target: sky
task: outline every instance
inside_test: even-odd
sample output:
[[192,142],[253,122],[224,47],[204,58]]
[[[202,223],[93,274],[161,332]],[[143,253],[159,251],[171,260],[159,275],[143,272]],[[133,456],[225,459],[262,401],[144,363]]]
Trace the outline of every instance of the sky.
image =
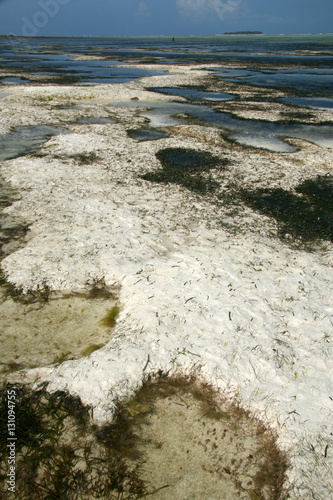
[[9,34],[29,36],[129,36],[152,35],[208,35],[221,34],[225,32],[249,30],[261,31],[268,34],[325,33],[333,32],[333,0],[0,0],[0,34]]

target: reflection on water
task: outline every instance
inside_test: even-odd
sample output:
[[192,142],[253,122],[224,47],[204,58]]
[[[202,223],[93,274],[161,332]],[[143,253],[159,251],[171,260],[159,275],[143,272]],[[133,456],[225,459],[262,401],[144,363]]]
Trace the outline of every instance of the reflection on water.
[[307,69],[277,69],[273,67],[259,71],[250,70],[248,71],[229,71],[222,68],[223,72],[220,74],[221,68],[218,70],[217,75],[224,79],[235,82],[244,82],[255,86],[282,87],[291,87],[303,92],[317,93],[321,95],[331,95],[333,90],[333,69],[326,68],[322,69],[315,69],[311,68]]
[[134,67],[107,67],[94,67],[89,69],[89,72],[83,73],[78,73],[81,83],[125,83],[125,82],[140,78],[165,74],[168,71],[164,70],[156,70],[146,69]]
[[2,79],[2,83],[7,84],[18,84],[20,83],[25,84],[29,82],[29,80],[17,77],[7,77]]
[[13,67],[42,75],[63,75],[74,78],[79,83],[124,83],[139,78],[157,75],[165,74],[166,70],[154,70],[122,66],[113,66],[113,61],[101,61],[96,64],[96,61],[64,61],[61,59],[56,61],[47,61],[43,60],[35,62],[27,61],[29,62],[21,61],[8,63],[8,67]]
[[328,111],[333,111],[333,98],[315,97],[296,97],[292,98],[282,98],[281,101],[287,104],[316,108],[322,109]]
[[127,133],[129,137],[139,142],[157,140],[168,137],[168,135],[166,132],[158,130],[146,129],[137,129],[135,130],[128,130]]
[[200,120],[204,125],[217,127],[223,129],[230,139],[242,144],[249,146],[266,149],[277,152],[291,152],[296,151],[296,148],[287,143],[283,138],[286,137],[297,138],[309,141],[322,147],[333,148],[333,136],[332,127],[328,125],[284,124],[252,120],[245,120],[234,118],[229,114],[215,111],[207,106],[194,104],[173,102],[126,101],[112,104],[121,107],[136,107],[149,108],[139,113],[144,117],[150,120],[150,127],[165,127],[178,125],[186,123],[185,119],[176,115],[185,114]]
[[[30,73],[38,73],[38,75],[51,75],[71,77],[75,81],[82,83],[123,83],[135,79],[149,76],[165,74],[166,70],[129,67],[128,68],[126,62],[121,62],[115,58],[105,60],[104,58],[91,60],[82,60],[73,58],[73,53],[75,53],[75,38],[66,41],[59,39],[59,47],[57,47],[56,53],[44,53],[45,47],[36,40],[30,40],[21,45],[18,40],[9,46],[2,53],[2,59],[0,63],[0,67],[12,71],[24,71]],[[90,44],[86,44],[84,53],[89,55],[92,51]],[[8,78],[5,83],[23,83],[20,78],[15,82],[12,78]],[[74,50],[72,54],[70,47]],[[4,43],[0,44],[1,49]]]
[[213,92],[198,90],[190,88],[178,88],[160,87],[156,87],[151,89],[152,90],[158,92],[164,93],[170,95],[175,95],[184,97],[189,100],[215,101],[226,101],[231,100],[235,98],[235,96],[231,94],[222,92]]
[[67,129],[59,127],[42,125],[38,126],[17,127],[13,132],[0,136],[0,161],[3,161],[25,155],[32,151],[52,136],[60,134],[67,133]]

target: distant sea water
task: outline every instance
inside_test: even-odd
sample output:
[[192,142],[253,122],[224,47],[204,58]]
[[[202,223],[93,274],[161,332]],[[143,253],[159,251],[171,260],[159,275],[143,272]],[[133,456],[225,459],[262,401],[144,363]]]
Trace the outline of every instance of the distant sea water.
[[[313,126],[308,124],[273,124],[265,121],[237,120],[226,113],[217,113],[207,105],[210,101],[240,99],[238,91],[242,85],[264,88],[268,91],[259,93],[257,99],[273,103],[271,88],[285,89],[285,97],[277,100],[288,105],[322,109],[333,111],[333,33],[312,35],[221,35],[211,36],[103,37],[58,38],[54,37],[16,38],[4,37],[0,39],[0,98],[9,92],[11,84],[60,84],[93,85],[101,83],[122,83],[143,77],[167,74],[169,65],[197,64],[204,69],[208,69],[219,81],[228,83],[235,95],[221,92],[210,92],[192,87],[185,89],[160,87],[153,90],[171,95],[183,95],[188,101],[197,103],[170,103],[162,109],[162,102],[150,103],[151,111],[149,117],[151,126],[163,126],[170,121],[170,112],[175,108],[178,113],[192,114],[209,125],[228,130],[233,140],[255,147],[263,147],[272,151],[289,152],[296,149],[280,138],[286,136],[297,137],[312,141],[324,147],[333,148],[333,130],[330,122]],[[126,107],[135,104],[125,102]]]
[[[13,38],[5,37],[0,39],[0,82],[6,85],[21,82],[13,79],[16,74],[33,74],[44,80],[50,75],[56,76],[60,81],[78,83],[116,83],[165,72],[160,66],[172,64],[214,64],[221,79],[229,79],[261,86],[293,86],[305,96],[333,97],[333,34],[314,34],[312,35],[236,35],[190,36],[102,37],[57,37]],[[149,69],[132,67],[140,62],[155,65]],[[81,60],[86,56],[94,56],[94,60]],[[231,72],[230,65],[239,70]],[[229,70],[224,71],[224,65],[229,65]],[[28,83],[26,79],[21,83]]]

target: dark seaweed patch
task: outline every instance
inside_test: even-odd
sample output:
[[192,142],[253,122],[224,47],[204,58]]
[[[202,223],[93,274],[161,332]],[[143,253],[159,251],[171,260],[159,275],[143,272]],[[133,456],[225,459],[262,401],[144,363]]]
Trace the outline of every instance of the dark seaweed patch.
[[70,155],[69,158],[73,158],[79,165],[89,165],[95,163],[96,163],[102,159],[94,152],[89,152],[91,153],[81,153],[74,155]]
[[5,299],[10,298],[14,301],[19,303],[26,304],[40,303],[42,304],[48,302],[51,294],[51,290],[45,282],[42,286],[37,285],[37,289],[30,289],[26,291],[23,290],[23,287],[18,287],[11,282],[7,280],[5,273],[0,269],[0,281],[1,297]]
[[274,218],[278,224],[278,232],[280,237],[284,238],[288,235],[291,235],[293,239],[299,239],[305,243],[310,243],[319,239],[327,240],[333,242],[333,178],[319,176],[315,179],[305,181],[295,188],[294,192],[284,190],[280,188],[270,189],[261,189],[253,191],[247,190],[241,190],[240,197],[245,204],[265,215]]
[[91,423],[90,408],[83,405],[80,399],[59,391],[51,395],[44,388],[34,391],[24,386],[8,384],[0,390],[0,432],[3,437],[8,436],[8,409],[15,397],[15,414],[16,490],[14,495],[7,489],[8,457],[7,439],[2,439],[0,443],[0,478],[1,498],[18,498],[23,500],[38,499],[65,499],[98,498],[123,499],[138,498],[145,494],[145,486],[140,476],[138,467],[128,468],[118,449],[108,447],[107,443],[100,438],[96,440],[96,429]]
[[284,118],[278,123],[285,124],[294,123],[298,123],[298,120],[308,120],[314,118],[314,114],[309,112],[295,111],[289,111],[285,112],[282,112],[281,115]]
[[[12,252],[22,246],[25,237],[29,231],[29,225],[16,218],[11,215],[4,212],[3,209],[12,204],[17,196],[9,184],[7,183],[0,177],[0,261]],[[0,276],[0,287],[1,285],[1,274]]]
[[53,76],[50,75],[48,78],[47,76],[41,77],[37,78],[39,79],[34,79],[34,83],[54,84],[57,85],[73,85],[79,82],[80,78],[79,77],[74,75],[75,74],[69,74],[63,73],[65,74],[56,74]]
[[113,287],[113,288],[106,286],[105,281],[103,277],[102,279],[94,281],[90,286],[89,289],[88,298],[93,300],[95,299],[116,300],[117,296],[117,292],[118,290],[116,286]]
[[150,172],[142,176],[143,179],[154,182],[161,183],[174,183],[201,194],[206,194],[212,192],[219,187],[219,183],[214,180],[210,174],[210,170],[218,168],[222,168],[229,163],[227,159],[222,160],[207,152],[198,151],[184,148],[168,148],[160,150],[156,153],[156,157],[162,163],[162,169],[155,172]]

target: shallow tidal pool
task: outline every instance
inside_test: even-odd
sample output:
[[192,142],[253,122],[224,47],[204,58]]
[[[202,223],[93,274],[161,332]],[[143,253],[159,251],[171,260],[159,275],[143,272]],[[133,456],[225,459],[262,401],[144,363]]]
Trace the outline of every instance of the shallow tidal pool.
[[100,298],[90,299],[83,295],[69,294],[55,298],[51,298],[46,302],[20,303],[8,297],[0,302],[0,339],[2,347],[2,361],[0,365],[0,375],[5,376],[10,372],[22,369],[43,366],[85,356],[106,344],[110,339],[112,326],[103,321],[115,304],[115,300]]
[[143,108],[140,115],[148,120],[150,127],[159,128],[181,125],[191,120],[195,119],[205,126],[215,127],[222,130],[229,139],[245,146],[266,149],[273,152],[291,153],[298,149],[287,142],[286,138],[296,138],[311,142],[323,148],[333,148],[333,137],[331,125],[319,124],[314,125],[293,123],[286,124],[255,120],[234,118],[231,114],[217,111],[205,105],[178,102],[158,101],[123,101],[112,104],[112,106],[123,107],[138,107]]
[[[194,380],[163,376],[153,381],[147,382],[128,400],[118,404],[114,421],[99,428],[91,421],[91,408],[83,405],[80,399],[61,391],[49,394],[44,386],[34,391],[20,384],[10,385],[0,389],[0,408],[3,414],[14,399],[17,424],[17,437],[16,456],[17,466],[16,489],[17,498],[27,500],[33,498],[65,498],[69,500],[80,498],[136,499],[151,496],[159,500],[225,499],[276,500],[281,497],[288,461],[286,455],[277,448],[275,435],[257,420],[233,403],[222,398],[211,387]],[[4,439],[0,444],[0,470],[4,471],[8,452]],[[6,435],[6,420],[0,419],[0,431]],[[0,488],[7,478],[3,474],[0,478]],[[7,491],[4,498],[11,498]]]

